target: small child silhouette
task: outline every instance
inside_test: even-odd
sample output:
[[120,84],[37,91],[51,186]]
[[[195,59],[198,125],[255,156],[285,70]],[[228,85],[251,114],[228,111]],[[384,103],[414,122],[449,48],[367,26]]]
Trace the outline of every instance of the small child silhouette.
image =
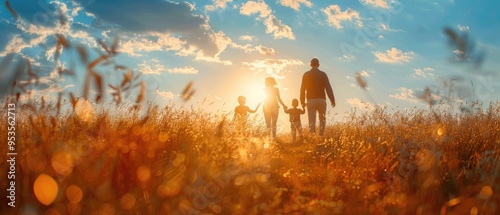
[[293,142],[296,142],[296,134],[298,131],[300,140],[302,140],[303,139],[301,122],[300,115],[305,113],[304,107],[303,105],[302,109],[297,108],[298,104],[298,100],[297,99],[293,99],[292,102],[292,107],[294,108],[289,109],[285,109],[285,113],[289,114],[290,116],[291,129],[293,138]]
[[246,101],[246,97],[242,96],[239,96],[238,99],[239,106],[237,106],[235,107],[233,120],[235,121],[244,128],[246,126],[248,113],[255,113],[258,108],[259,108],[261,104],[260,102],[254,110],[252,110],[247,106],[245,105]]

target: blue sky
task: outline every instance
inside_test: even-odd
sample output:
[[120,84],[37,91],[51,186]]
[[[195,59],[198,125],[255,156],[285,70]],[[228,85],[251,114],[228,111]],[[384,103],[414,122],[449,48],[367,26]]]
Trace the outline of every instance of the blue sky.
[[[293,98],[298,98],[301,75],[309,69],[309,60],[314,57],[319,58],[322,70],[328,74],[336,97],[337,107],[329,112],[329,118],[340,118],[353,108],[360,110],[372,109],[374,105],[383,105],[396,109],[416,107],[425,108],[425,103],[418,100],[419,94],[428,86],[434,91],[436,100],[448,95],[442,82],[456,76],[464,78],[456,82],[453,96],[460,102],[478,100],[485,103],[499,100],[500,81],[498,74],[500,54],[500,14],[496,11],[500,6],[499,1],[463,1],[445,0],[433,1],[371,0],[347,1],[278,0],[266,1],[208,0],[204,1],[116,0],[84,1],[37,1],[18,0],[10,3],[20,18],[16,20],[5,6],[0,8],[0,58],[4,58],[11,53],[30,60],[41,78],[42,85],[32,89],[31,96],[55,95],[59,92],[81,94],[85,70],[81,64],[72,62],[76,55],[76,51],[64,50],[58,66],[76,69],[76,78],[57,76],[54,58],[55,34],[61,34],[74,44],[81,44],[89,50],[91,58],[97,58],[98,39],[110,44],[116,36],[120,40],[120,53],[115,60],[141,73],[147,84],[147,100],[162,104],[183,104],[179,94],[188,82],[193,81],[196,92],[189,103],[195,105],[204,100],[203,110],[229,113],[237,104],[237,96],[244,95],[252,108],[258,103],[265,76],[275,76],[284,101],[289,106]],[[485,59],[480,67],[473,67],[471,63],[453,63],[459,50],[449,45],[448,39],[443,30],[446,26],[461,35],[468,34],[475,47],[465,61],[474,60],[476,53],[484,53]],[[119,81],[114,72],[102,68],[98,71],[109,84]],[[371,101],[356,82],[356,71],[367,81]],[[66,17],[66,22],[60,23],[61,13]]]

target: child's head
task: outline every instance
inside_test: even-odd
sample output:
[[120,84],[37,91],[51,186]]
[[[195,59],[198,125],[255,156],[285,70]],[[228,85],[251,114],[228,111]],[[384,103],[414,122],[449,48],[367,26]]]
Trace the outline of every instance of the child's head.
[[246,97],[242,96],[239,96],[238,98],[238,102],[240,105],[244,105],[246,102]]
[[274,78],[272,77],[268,77],[266,78],[265,79],[265,86],[268,87],[272,87],[276,85],[276,82]]
[[293,107],[297,107],[299,103],[297,99],[293,99],[292,101],[292,105]]

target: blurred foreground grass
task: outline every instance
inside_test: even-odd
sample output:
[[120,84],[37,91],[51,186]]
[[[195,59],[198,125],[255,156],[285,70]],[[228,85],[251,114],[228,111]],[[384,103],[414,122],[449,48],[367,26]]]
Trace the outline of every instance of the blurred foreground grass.
[[[108,111],[79,99],[74,111],[55,113],[52,106],[37,107],[26,105],[17,108],[17,198],[15,211],[7,206],[6,198],[2,198],[0,214],[251,214],[500,214],[500,104],[496,103],[484,108],[479,107],[472,112],[453,115],[445,111],[406,110],[390,113],[380,110],[355,116],[344,122],[330,125],[324,137],[310,136],[305,129],[306,139],[300,144],[291,143],[290,134],[283,134],[275,141],[267,140],[262,123],[254,122],[244,131],[236,130],[232,122],[219,115],[204,113],[198,110],[152,107],[147,111]],[[0,162],[0,175],[7,176],[8,164],[4,158]],[[0,139],[6,139],[6,126],[0,126]],[[7,122],[6,109],[2,109],[0,121]],[[8,181],[2,176],[1,187],[7,187]],[[0,148],[0,153],[7,154],[7,146]]]

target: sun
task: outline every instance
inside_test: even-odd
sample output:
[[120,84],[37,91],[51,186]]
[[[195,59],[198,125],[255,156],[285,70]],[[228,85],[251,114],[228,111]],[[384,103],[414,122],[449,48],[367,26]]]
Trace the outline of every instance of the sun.
[[246,105],[247,105],[252,109],[260,102],[262,102],[265,98],[264,87],[262,81],[254,80],[248,82],[244,84],[243,89],[245,89],[242,93],[242,95],[246,97]]

